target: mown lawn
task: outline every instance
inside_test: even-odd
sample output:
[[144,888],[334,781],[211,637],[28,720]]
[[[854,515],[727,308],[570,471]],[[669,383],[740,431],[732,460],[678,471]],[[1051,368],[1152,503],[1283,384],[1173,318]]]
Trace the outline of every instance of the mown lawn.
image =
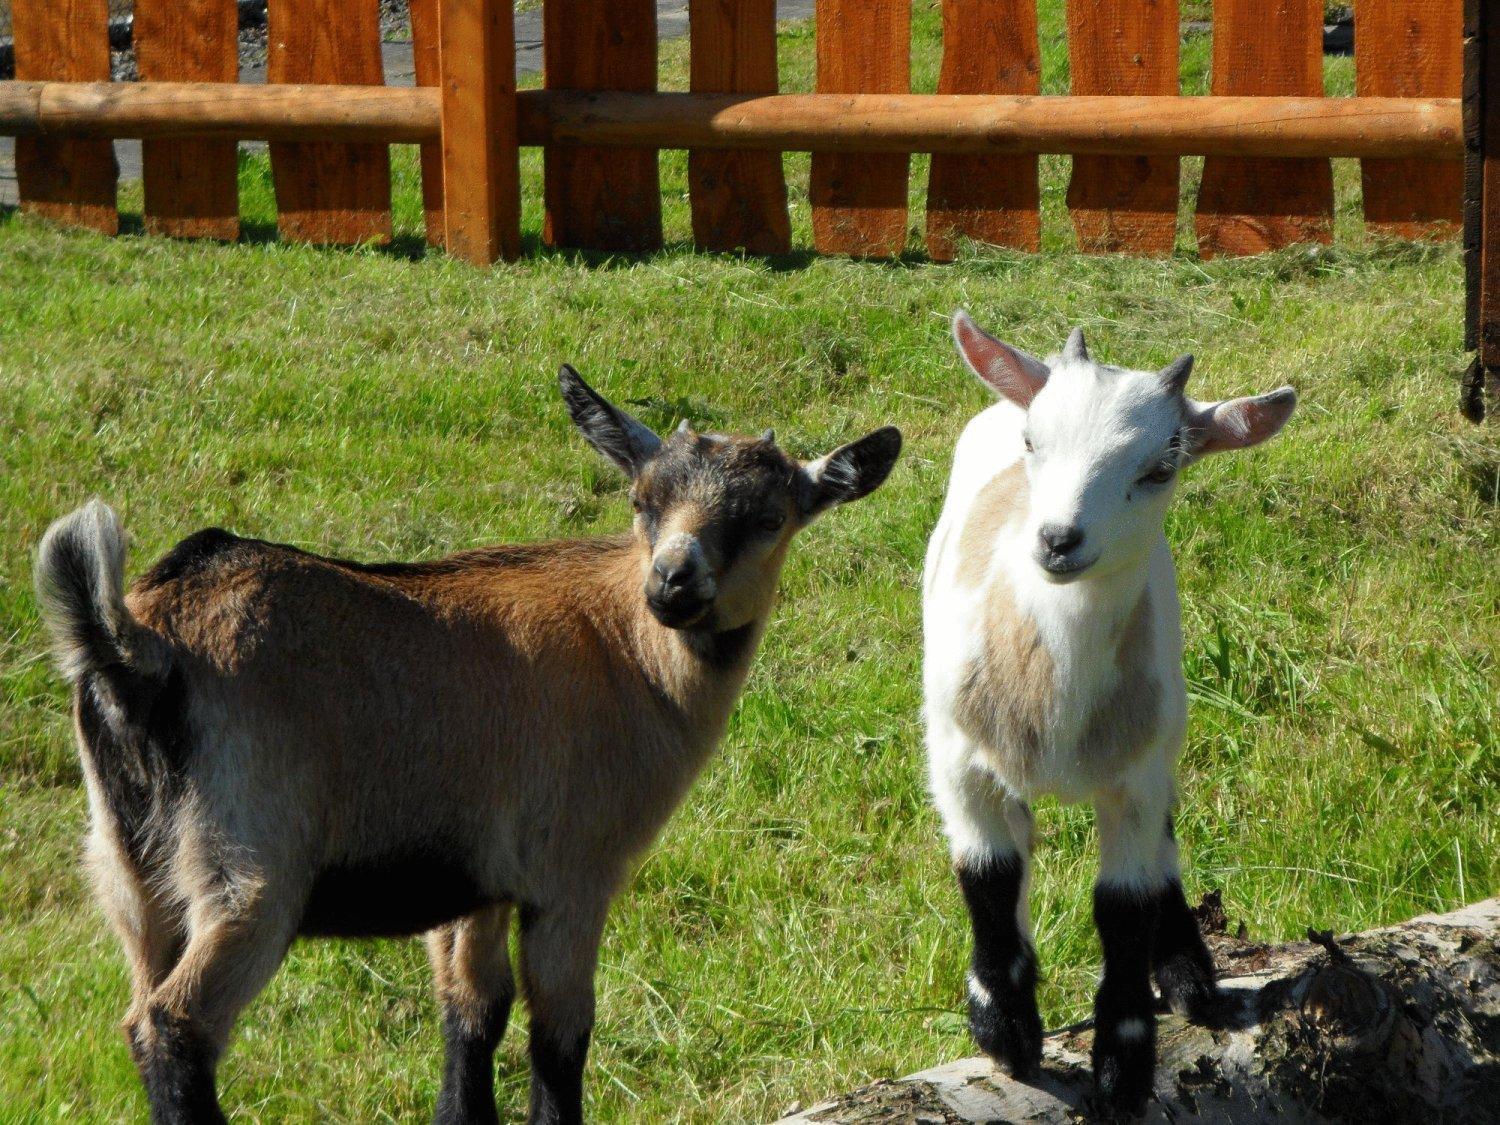
[[[1356,167],[1339,165],[1340,246],[1239,261],[1146,261],[1075,256],[1061,206],[1067,161],[1046,161],[1047,250],[1037,257],[975,250],[953,265],[740,260],[688,252],[683,158],[663,157],[670,249],[645,259],[599,261],[545,252],[489,272],[421,253],[412,154],[400,152],[396,248],[317,252],[264,240],[230,248],[62,233],[14,215],[0,216],[0,1088],[0,1120],[110,1121],[141,1116],[144,1105],[115,1023],[126,1001],[124,967],[79,875],[84,808],[60,684],[46,663],[30,590],[30,555],[47,522],[96,493],[118,505],[134,535],[133,572],[187,532],[210,523],[357,558],[430,557],[479,543],[618,530],[628,518],[622,483],[570,432],[553,386],[563,359],[660,428],[686,415],[702,426],[750,431],[772,424],[790,449],[809,456],[886,421],[905,429],[909,449],[886,489],[810,530],[789,564],[781,606],[725,745],[620,902],[607,936],[588,1098],[596,1121],[758,1121],[823,1093],[970,1052],[961,1015],[965,925],[924,787],[918,709],[919,570],[957,432],[987,399],[952,356],[943,317],[959,303],[1021,346],[1046,351],[1080,323],[1103,358],[1143,366],[1195,351],[1198,394],[1224,396],[1295,383],[1303,403],[1284,437],[1255,453],[1210,460],[1189,472],[1169,528],[1182,573],[1193,710],[1180,823],[1190,894],[1221,887],[1230,913],[1258,936],[1284,939],[1314,924],[1356,930],[1497,893],[1496,621],[1496,431],[1469,427],[1454,412],[1461,353],[1461,267],[1455,248],[1369,243],[1358,228]],[[246,1018],[221,1074],[224,1102],[240,1120],[414,1120],[429,1114],[439,1073],[438,1026],[418,943],[302,943]],[[1034,901],[1049,1026],[1084,1014],[1098,959],[1087,905],[1094,851],[1091,813],[1044,803]],[[524,1020],[501,1049],[499,1091],[506,1117],[525,1103]],[[273,222],[265,162],[246,159],[243,196],[253,236]],[[786,34],[788,85],[805,87],[812,37],[799,27]],[[807,244],[806,159],[788,159],[799,239]],[[931,83],[936,18],[919,12],[919,80]],[[1055,12],[1047,25],[1049,87],[1064,82]],[[537,231],[540,162],[527,155],[528,231]],[[680,81],[682,44],[665,51],[665,73]],[[1201,75],[1202,42],[1190,46],[1187,73]],[[1331,89],[1350,79],[1343,60],[1330,65]]]

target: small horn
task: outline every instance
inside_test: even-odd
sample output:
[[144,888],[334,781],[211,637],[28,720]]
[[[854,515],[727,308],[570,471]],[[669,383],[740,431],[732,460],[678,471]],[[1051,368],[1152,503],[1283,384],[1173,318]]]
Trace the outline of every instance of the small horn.
[[1090,362],[1090,357],[1081,327],[1075,327],[1070,333],[1064,346],[1062,355],[1064,359],[1070,362]]
[[692,432],[688,419],[684,417],[680,422],[676,432],[684,434]]
[[759,441],[764,444],[773,445],[775,442],[775,432],[773,428],[768,428],[760,434]]
[[1175,359],[1165,368],[1160,372],[1160,377],[1169,392],[1175,395],[1183,395],[1196,358],[1191,354],[1183,354]]

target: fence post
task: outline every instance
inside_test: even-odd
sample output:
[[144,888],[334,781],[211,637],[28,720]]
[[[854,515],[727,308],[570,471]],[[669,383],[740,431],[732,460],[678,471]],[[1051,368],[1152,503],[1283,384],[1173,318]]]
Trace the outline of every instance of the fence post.
[[[235,240],[239,234],[237,142],[229,140],[147,138],[142,144],[145,226],[149,232],[173,237]],[[141,79],[151,81],[238,82],[239,73],[237,46],[237,6],[234,0],[135,0],[132,34]]]
[[[1327,159],[1210,157],[1205,160],[1195,219],[1200,251],[1205,258],[1220,254],[1252,254],[1305,241],[1331,242],[1333,198],[1331,164]],[[1215,0],[1213,11],[1212,94],[1322,96],[1322,0]]]
[[[689,150],[688,171],[694,240],[703,250],[732,251],[742,248],[753,254],[784,254],[790,250],[790,224],[781,152],[770,151]],[[778,90],[775,0],[690,0],[690,89],[695,92],[773,94]]]
[[[322,142],[277,142],[269,147],[281,237],[294,241],[341,244],[388,240],[391,234],[389,145]],[[293,83],[383,85],[377,0],[268,0],[268,83]]]
[[[820,252],[867,257],[893,257],[905,250],[907,231],[907,188],[910,159],[907,154],[847,154],[820,152],[812,155],[810,185],[815,248]],[[910,89],[910,0],[816,0],[817,89],[819,93],[907,93]]]
[[[413,64],[415,85],[425,87],[439,87],[441,83],[439,12],[439,0],[410,0],[409,6],[412,34]],[[443,158],[441,141],[420,145],[420,168],[426,240],[430,246],[441,247],[445,244],[445,220],[443,210]]]
[[499,258],[514,259],[520,254],[519,150],[517,140],[513,11],[510,0],[441,0],[439,21],[442,104],[442,180],[447,252],[477,265],[488,265]]
[[[1035,154],[981,156],[934,154],[929,177],[926,243],[929,256],[938,262],[954,259],[960,238],[1035,252],[1040,246],[1038,160]],[[943,56],[938,86],[938,94],[1038,94],[1041,89],[1036,0],[945,0],[943,7]]]
[[[1175,0],[1068,0],[1067,13],[1072,95],[1175,95],[1179,93],[1179,36],[1178,7]],[[1180,163],[1176,157],[1074,156],[1067,201],[1081,252],[1169,255],[1176,245]]]
[[[110,140],[37,137],[18,137],[14,148],[18,189],[22,210],[59,222],[113,234],[119,229],[116,202],[117,168]],[[14,0],[11,14],[17,80],[106,81],[110,78],[107,0],[75,0],[70,4],[53,0]]]
[[1500,0],[1468,0],[1466,19],[1466,140],[1471,172],[1466,207],[1468,310],[1466,344],[1479,353],[1465,378],[1461,405],[1465,414],[1476,422],[1484,417],[1487,406],[1500,399]]
[[[646,252],[660,248],[662,237],[658,152],[653,149],[549,145],[544,151],[545,242],[555,246],[606,251]],[[547,89],[652,91],[657,88],[656,0],[543,0],[544,83]]]
[[[1355,0],[1356,95],[1361,96],[1420,97],[1459,97],[1462,89],[1462,0]],[[1461,220],[1462,168],[1458,161],[1394,160],[1366,159],[1361,162],[1364,212],[1369,229],[1404,238],[1448,238],[1454,235]]]

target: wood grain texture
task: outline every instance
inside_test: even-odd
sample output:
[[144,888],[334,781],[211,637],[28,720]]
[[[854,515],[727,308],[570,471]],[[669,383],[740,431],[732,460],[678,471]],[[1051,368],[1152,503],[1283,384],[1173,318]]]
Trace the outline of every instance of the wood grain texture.
[[[1359,0],[1355,5],[1356,94],[1363,96],[1459,97],[1462,89],[1463,0]],[[1462,208],[1462,165],[1455,161],[1435,162],[1368,160],[1362,162],[1363,201],[1367,227],[1386,234],[1409,238],[1453,238],[1458,234]]]
[[[422,87],[437,86],[440,80],[439,7],[449,0],[409,0],[415,84]],[[431,246],[443,246],[445,237],[443,207],[443,154],[441,143],[427,143],[420,146],[420,166],[426,239]]]
[[[116,202],[117,167],[110,141],[18,136],[15,147],[17,186],[22,210],[54,221],[113,234],[119,229]],[[110,76],[107,0],[13,0],[12,11],[16,80],[107,81]]]
[[[784,254],[790,250],[790,223],[781,153],[695,149],[689,151],[688,165],[693,234],[698,247],[716,251],[744,250],[756,254]],[[778,89],[775,26],[775,0],[690,0],[690,90],[697,92],[772,94]]]
[[[149,232],[172,237],[235,240],[239,235],[237,145],[235,141],[155,138],[143,141],[144,223]],[[237,8],[235,0],[134,0],[133,39],[140,78],[147,81],[183,81],[233,83],[238,81]]]
[[1479,306],[1483,225],[1483,114],[1484,38],[1482,34],[1482,19],[1488,0],[1464,0],[1463,87],[1462,95],[1464,150],[1463,240],[1465,275],[1465,350],[1475,351],[1479,346]]
[[1480,15],[1481,55],[1479,140],[1482,158],[1482,207],[1479,255],[1478,338],[1479,359],[1486,369],[1500,368],[1500,1],[1482,0]]
[[[869,257],[894,257],[905,249],[907,230],[909,156],[905,154],[859,154],[815,153],[811,161],[810,190],[815,248],[821,253]],[[816,0],[817,92],[822,93],[907,93],[910,88],[910,0]]]
[[[604,251],[647,252],[659,248],[662,241],[659,160],[656,150],[554,145],[544,151],[545,214],[543,240],[551,246]],[[652,91],[657,87],[656,7],[653,0],[543,0],[544,85],[547,89]]]
[[[961,238],[1033,252],[1038,249],[1040,232],[1038,163],[1036,155],[976,156],[937,154],[932,159],[929,181],[926,241],[929,257],[942,262],[954,259]],[[945,0],[943,11],[943,57],[937,92],[941,94],[1039,94],[1040,64],[1035,0]]]
[[[1202,256],[1251,254],[1300,242],[1330,242],[1332,234],[1332,170],[1328,159],[1250,159],[1215,157],[1206,159],[1197,206],[1196,229]],[[1322,0],[1215,0],[1211,93],[1229,95],[1322,95]]]
[[[272,143],[270,153],[280,235],[287,240],[345,245],[389,239],[391,234],[389,149],[387,145],[322,142]],[[377,0],[270,0],[268,8],[269,32],[268,81],[272,83],[302,83],[379,85],[383,82]]]
[[[1086,95],[1176,95],[1179,91],[1179,32],[1176,0],[1069,0],[1067,11],[1072,93]],[[1091,253],[1170,254],[1175,246],[1179,197],[1179,160],[1169,157],[1075,156],[1067,198],[1079,249]]]
[[444,0],[440,16],[442,111],[442,182],[444,186],[445,243],[449,253],[477,265],[487,265],[500,258],[513,259],[520,254],[519,151],[516,130],[514,15],[510,0]]

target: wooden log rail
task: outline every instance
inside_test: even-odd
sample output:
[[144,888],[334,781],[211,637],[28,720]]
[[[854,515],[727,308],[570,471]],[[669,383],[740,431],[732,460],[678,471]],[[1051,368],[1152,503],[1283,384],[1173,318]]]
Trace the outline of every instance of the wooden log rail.
[[[1457,158],[1463,154],[1460,101],[1454,98],[832,94],[747,95],[533,90],[516,94],[519,144],[835,152],[1024,153],[1318,157]],[[96,83],[0,81],[0,135],[106,138],[184,136],[282,141],[310,140],[421,143],[441,138],[441,92],[434,88],[148,82]]]

